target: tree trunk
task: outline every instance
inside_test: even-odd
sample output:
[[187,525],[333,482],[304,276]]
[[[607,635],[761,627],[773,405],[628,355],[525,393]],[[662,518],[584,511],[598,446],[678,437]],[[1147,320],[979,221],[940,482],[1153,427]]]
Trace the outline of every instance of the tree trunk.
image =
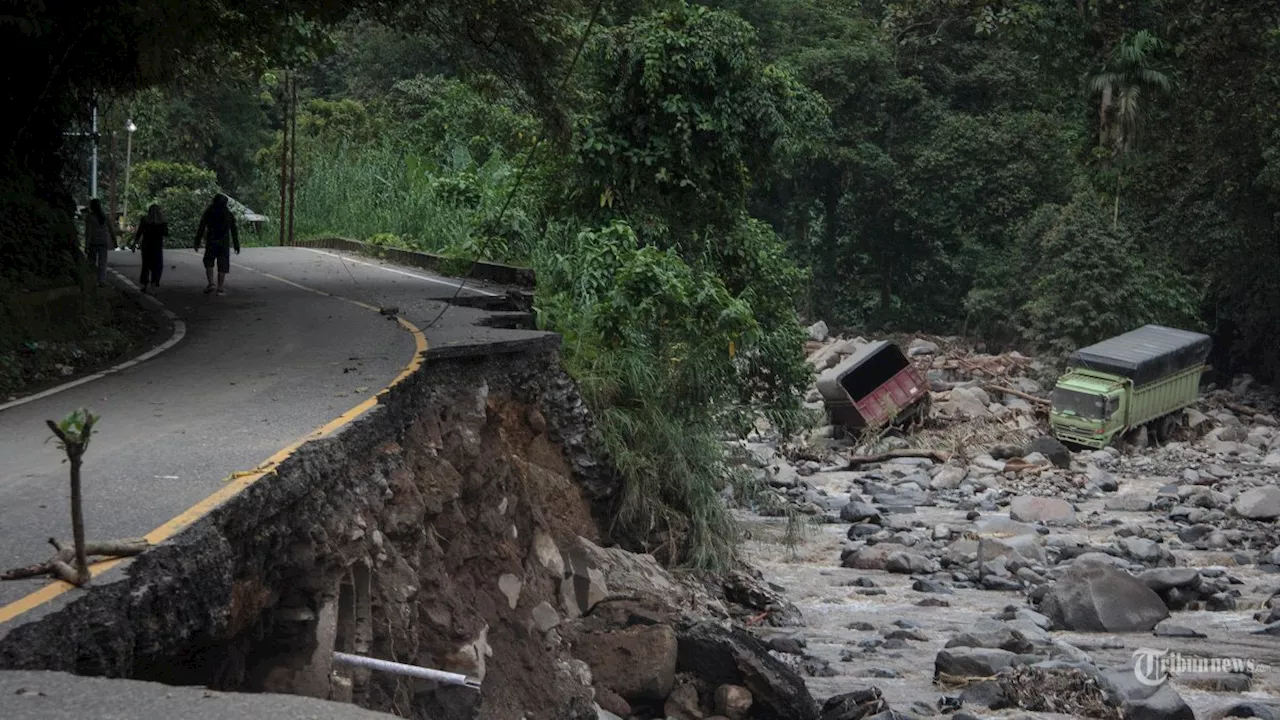
[[117,177],[118,173],[117,150],[117,139],[116,134],[113,129],[110,134],[111,140],[110,150],[111,156],[111,171],[109,185],[109,191],[110,221],[117,224],[117,210],[118,206],[117,195]]
[[81,455],[77,451],[70,459],[71,510],[72,514],[73,536],[75,551],[77,585],[82,585],[88,582],[90,578],[87,559],[81,488]]
[[293,77],[291,96],[290,131],[290,158],[289,183],[288,244],[291,246],[295,244],[294,221],[296,210],[296,152],[298,85],[297,78]]
[[1100,146],[1105,148],[1110,134],[1110,124],[1109,119],[1112,100],[1112,89],[1109,83],[1102,88],[1102,95],[1100,103],[1099,126],[1099,142]]
[[288,89],[289,78],[286,72],[284,79],[284,88],[282,94],[282,131],[280,177],[280,208],[278,220],[279,224],[279,244],[283,247],[286,243],[286,204],[287,182],[288,141],[289,137],[289,117],[290,107]]
[[885,462],[890,460],[902,458],[924,458],[932,460],[939,464],[944,464],[950,460],[951,454],[944,451],[908,448],[888,451],[870,455],[849,457],[845,469],[855,469],[863,465]]
[[1113,209],[1113,231],[1118,228],[1118,210],[1120,195],[1120,172],[1118,169],[1117,175]]
[[887,253],[883,253],[881,265],[880,302],[880,311],[883,317],[887,318],[892,302],[892,260]]

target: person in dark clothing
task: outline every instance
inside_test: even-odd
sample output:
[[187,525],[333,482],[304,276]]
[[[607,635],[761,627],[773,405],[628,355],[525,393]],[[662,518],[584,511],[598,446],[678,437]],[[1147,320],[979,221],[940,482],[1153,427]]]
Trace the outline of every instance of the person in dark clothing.
[[85,252],[89,263],[94,269],[98,286],[106,285],[107,254],[115,240],[116,231],[112,223],[110,223],[99,199],[94,197],[90,202],[89,209],[85,219]]
[[158,289],[163,267],[163,253],[164,239],[168,234],[168,227],[158,204],[152,204],[139,224],[133,240],[134,247],[141,244],[142,256],[142,268],[139,282],[143,293],[148,293],[150,289]]
[[[203,214],[197,232],[194,245],[195,250],[199,251],[202,239],[207,237],[206,251],[203,258],[208,284],[203,293],[215,292],[219,295],[225,294],[224,283],[230,268],[230,248],[227,241],[230,240],[236,254],[240,253],[238,234],[234,216],[228,205],[228,197],[219,192]],[[214,280],[215,263],[217,268],[217,282],[215,287]]]

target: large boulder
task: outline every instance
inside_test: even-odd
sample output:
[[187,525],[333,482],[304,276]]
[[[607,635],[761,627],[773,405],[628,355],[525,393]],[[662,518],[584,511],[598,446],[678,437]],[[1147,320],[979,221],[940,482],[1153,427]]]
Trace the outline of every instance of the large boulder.
[[967,476],[967,468],[950,465],[943,465],[936,473],[930,482],[930,487],[935,490],[951,490],[959,488]]
[[1147,570],[1136,576],[1149,587],[1158,593],[1175,588],[1196,588],[1201,584],[1202,578],[1198,569],[1182,567],[1168,567]]
[[890,555],[885,564],[885,569],[891,573],[908,574],[920,574],[936,572],[940,569],[939,564],[930,558],[912,552],[898,552]]
[[678,671],[689,673],[714,686],[728,684],[746,687],[753,697],[751,716],[760,720],[819,720],[819,710],[804,681],[794,670],[771,655],[768,646],[758,638],[738,628],[722,626],[712,621],[683,623],[678,629]]
[[1244,518],[1260,520],[1271,520],[1280,517],[1280,487],[1272,486],[1265,486],[1248,490],[1240,494],[1236,499],[1233,508],[1236,513]]
[[1238,703],[1224,711],[1222,717],[1227,718],[1256,718],[1260,720],[1280,720],[1280,705],[1261,702],[1246,701]]
[[927,355],[936,355],[939,351],[939,346],[935,343],[921,338],[917,338],[911,342],[908,348],[908,355],[912,357]]
[[605,687],[632,704],[660,703],[673,690],[677,661],[677,637],[672,628],[664,625],[639,625],[612,632],[583,633],[573,638],[572,655],[589,665],[596,683]]
[[1049,459],[1055,466],[1065,469],[1070,468],[1071,458],[1071,453],[1065,445],[1052,436],[1044,435],[1033,439],[1028,446],[1028,453],[1040,453]]
[[1070,503],[1059,498],[1032,496],[1017,496],[1010,503],[1010,518],[1020,522],[1064,525],[1074,524],[1076,520],[1075,510]]
[[965,417],[973,419],[987,418],[991,416],[989,408],[990,401],[986,393],[979,388],[958,387],[953,389],[946,400],[938,404],[938,410],[945,415],[956,417]]
[[1170,683],[1149,684],[1152,680],[1140,681],[1131,664],[1103,672],[1100,683],[1112,704],[1121,708],[1125,720],[1195,720],[1195,713]]
[[999,557],[1005,557],[1008,563],[1012,565],[1016,563],[1026,564],[1033,562],[1043,565],[1047,563],[1047,555],[1042,537],[1038,535],[1017,535],[1001,538],[983,537],[978,548],[978,558],[980,562],[986,562]]
[[644,604],[661,608],[664,621],[674,622],[678,619],[701,619],[706,617],[729,618],[729,612],[722,601],[711,596],[704,585],[691,575],[676,577],[666,570],[653,555],[628,552],[620,548],[603,548],[580,536],[577,545],[565,553],[567,578],[562,582],[564,601],[570,620],[591,611],[595,604],[609,597],[624,596],[641,599]]
[[731,611],[736,618],[745,614],[752,617],[764,613],[768,613],[768,624],[775,627],[792,627],[801,625],[803,621],[801,614],[797,607],[787,599],[784,588],[768,582],[761,577],[758,571],[747,572],[736,570],[719,575],[719,590],[722,597],[732,607]]
[[827,699],[822,706],[821,715],[821,720],[861,720],[885,711],[889,709],[888,703],[884,700],[879,689],[874,687],[870,687],[833,696]]
[[743,720],[747,715],[754,700],[749,690],[744,687],[735,685],[721,685],[716,689],[714,697],[715,703],[715,711],[720,715],[733,720]]
[[878,524],[881,522],[881,512],[869,504],[865,502],[854,500],[843,506],[840,511],[840,517],[844,522],[857,523],[865,521]]
[[1169,615],[1168,609],[1158,594],[1137,578],[1113,566],[1089,559],[1077,559],[1047,593],[1040,610],[1053,621],[1055,628],[1079,631],[1106,632],[1148,632]]
[[881,543],[874,545],[859,547],[842,556],[842,567],[863,570],[885,570],[892,555],[899,553],[910,552],[906,546],[894,543]]
[[994,676],[1004,669],[1012,666],[1019,659],[1017,654],[1006,650],[990,648],[954,647],[941,650],[936,656],[934,679],[945,678],[986,678]]
[[945,648],[963,647],[997,649],[1023,654],[1030,653],[1034,648],[1022,632],[999,621],[984,618],[978,620],[970,629],[952,638],[946,643]]

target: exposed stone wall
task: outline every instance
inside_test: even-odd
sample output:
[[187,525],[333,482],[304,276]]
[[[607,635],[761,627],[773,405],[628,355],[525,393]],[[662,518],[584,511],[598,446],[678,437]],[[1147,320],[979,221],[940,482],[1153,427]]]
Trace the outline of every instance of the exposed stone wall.
[[[484,357],[439,355],[385,397],[378,409],[331,439],[309,443],[277,470],[178,537],[136,559],[124,580],[97,586],[63,610],[15,629],[0,640],[0,667],[52,669],[232,689],[277,691],[353,700],[361,705],[419,717],[595,717],[588,673],[547,630],[559,617],[563,549],[581,537],[601,542],[597,519],[607,514],[618,493],[614,474],[591,458],[585,439],[591,421],[572,384],[560,369],[553,337],[500,348]],[[486,679],[483,691],[438,689],[427,683],[331,666],[334,649],[459,672]]]
[[[735,720],[817,719],[817,711],[803,681],[758,639],[728,624],[732,617],[766,617],[775,625],[799,622],[794,607],[743,572],[716,579],[665,571],[654,558],[610,546],[606,530],[620,494],[618,473],[589,452],[590,415],[558,362],[556,336],[487,347],[485,356],[458,350],[433,353],[420,371],[390,392],[376,410],[331,439],[309,443],[272,473],[172,540],[134,559],[122,581],[98,582],[68,605],[0,636],[0,668],[50,669],[233,690],[303,694],[431,720],[595,720],[599,717],[704,717],[713,709]],[[482,680],[478,691],[333,664],[335,650],[444,670]]]

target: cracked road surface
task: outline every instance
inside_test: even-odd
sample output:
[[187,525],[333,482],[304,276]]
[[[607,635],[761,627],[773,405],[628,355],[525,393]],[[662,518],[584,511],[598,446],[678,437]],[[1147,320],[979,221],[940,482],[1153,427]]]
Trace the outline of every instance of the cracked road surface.
[[[170,349],[142,363],[67,390],[0,411],[0,570],[45,561],[52,553],[47,537],[70,538],[67,469],[44,423],[83,406],[102,416],[85,459],[83,487],[87,538],[102,539],[142,536],[170,521],[221,488],[232,474],[249,470],[337,418],[354,419],[350,412],[394,381],[412,361],[417,351],[415,335],[394,319],[347,300],[389,308],[424,330],[431,348],[483,343],[535,333],[477,327],[484,311],[452,306],[434,325],[427,327],[458,289],[458,281],[417,270],[387,266],[338,253],[298,248],[246,248],[234,261],[225,296],[203,295],[204,275],[199,256],[188,250],[167,250],[160,299],[186,325],[186,336]],[[6,607],[48,584],[46,579],[0,582],[0,621]],[[110,265],[131,280],[138,275],[140,255],[112,251]],[[501,295],[505,290],[468,282],[461,295]],[[33,603],[15,622],[33,619],[39,607]]]

